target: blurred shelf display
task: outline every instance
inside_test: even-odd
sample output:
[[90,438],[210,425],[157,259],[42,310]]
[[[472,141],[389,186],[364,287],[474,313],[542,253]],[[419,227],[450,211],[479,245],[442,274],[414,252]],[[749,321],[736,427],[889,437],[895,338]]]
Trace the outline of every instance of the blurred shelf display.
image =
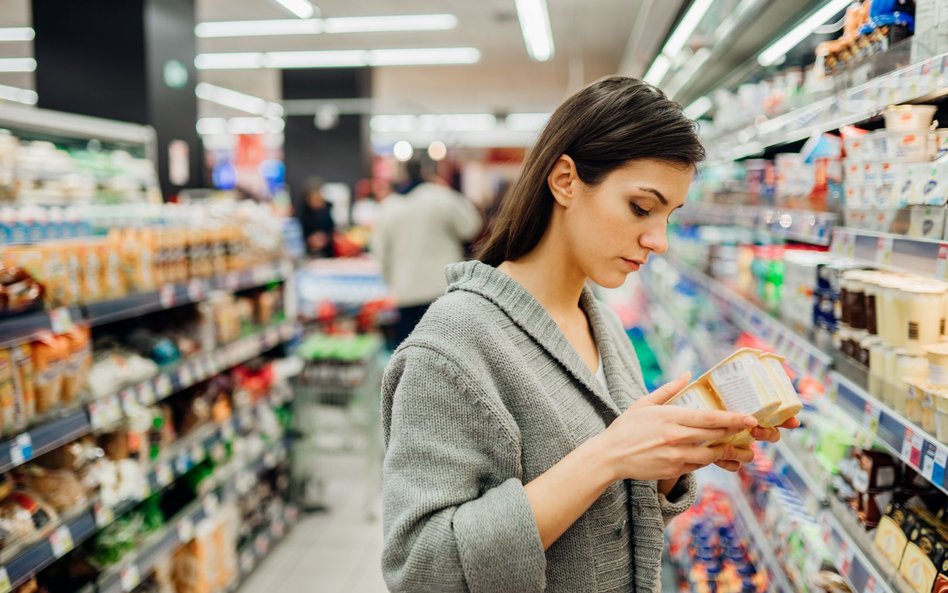
[[691,224],[736,225],[769,233],[787,240],[825,246],[830,244],[833,229],[836,224],[838,217],[835,213],[749,206],[742,206],[736,209],[733,205],[708,202],[697,202],[688,205],[679,216],[679,221],[683,224]]
[[868,266],[888,269],[899,272],[906,272],[941,280],[948,279],[948,267],[945,263],[948,258],[948,243],[934,240],[918,239],[887,233],[864,231],[847,228],[837,228],[834,232],[831,252],[839,256],[855,260]]

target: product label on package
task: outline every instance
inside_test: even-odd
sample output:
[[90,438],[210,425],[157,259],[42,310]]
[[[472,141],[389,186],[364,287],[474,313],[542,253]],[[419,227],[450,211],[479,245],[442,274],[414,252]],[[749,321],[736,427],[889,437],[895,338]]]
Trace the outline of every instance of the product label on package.
[[682,407],[699,410],[706,410],[710,408],[701,396],[700,391],[696,388],[684,392],[675,398],[670,404]]
[[754,379],[756,375],[754,365],[759,363],[756,358],[744,356],[723,365],[712,372],[712,381],[715,388],[728,410],[750,414],[756,413],[761,408],[761,394],[758,393],[756,383]]

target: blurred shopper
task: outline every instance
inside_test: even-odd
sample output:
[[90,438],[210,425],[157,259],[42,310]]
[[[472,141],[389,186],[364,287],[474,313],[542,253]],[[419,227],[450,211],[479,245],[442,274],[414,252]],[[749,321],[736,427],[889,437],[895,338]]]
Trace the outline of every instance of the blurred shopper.
[[394,297],[399,310],[399,319],[396,323],[393,346],[400,344],[411,332],[433,301],[443,294],[446,287],[445,266],[463,260],[463,243],[474,238],[482,227],[482,218],[475,206],[462,195],[445,186],[427,181],[423,175],[420,160],[406,163],[405,170],[407,179],[396,194],[391,194],[380,204],[371,242],[371,250],[381,267],[384,278]]
[[[757,427],[756,418],[740,413],[664,404],[689,383],[687,374],[647,394],[636,354],[618,318],[595,298],[586,282],[616,288],[653,255],[667,251],[666,227],[673,212],[683,205],[697,165],[705,155],[693,122],[657,88],[633,78],[609,77],[580,90],[556,110],[535,143],[476,260],[449,266],[449,292],[437,301],[391,359],[383,381],[382,406],[386,448],[383,483],[384,546],[382,564],[387,585],[393,593],[652,593],[660,590],[664,524],[690,507],[696,496],[695,470],[714,463],[733,472],[754,458],[751,448],[706,444],[748,430],[756,440],[779,440],[778,429]],[[785,427],[799,426],[794,418]]]
[[321,178],[313,177],[305,181],[298,207],[298,216],[303,230],[306,247],[309,255],[320,257],[330,257],[334,256],[333,245],[333,239],[335,228],[335,224],[332,213],[332,204],[324,197],[323,190],[324,182]]

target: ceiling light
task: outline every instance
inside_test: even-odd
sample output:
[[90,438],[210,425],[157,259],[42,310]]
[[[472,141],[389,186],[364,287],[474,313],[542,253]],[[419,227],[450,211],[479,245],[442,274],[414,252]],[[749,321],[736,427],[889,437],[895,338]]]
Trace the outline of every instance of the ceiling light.
[[393,155],[396,160],[403,162],[410,160],[414,151],[410,143],[406,141],[402,140],[395,143],[393,147]]
[[36,60],[32,58],[0,58],[0,72],[32,72],[36,70]]
[[205,117],[197,120],[196,125],[196,129],[199,135],[208,135],[227,134],[227,122],[226,118],[217,118]]
[[435,65],[456,64],[470,64],[477,63],[480,59],[480,52],[476,48],[464,47],[457,48],[392,49],[368,50],[368,65],[373,66]]
[[670,57],[676,56],[685,45],[712,4],[712,0],[694,0],[681,20],[666,42],[661,52]]
[[38,100],[38,95],[35,91],[6,85],[0,85],[0,99],[32,105],[36,104]]
[[285,121],[281,118],[247,117],[221,118],[208,118],[199,118],[196,124],[197,132],[202,135],[247,134],[281,133],[285,127]]
[[331,18],[323,20],[323,31],[329,33],[393,32],[404,31],[428,31],[453,29],[457,26],[458,20],[456,16],[451,14],[417,14],[412,15],[375,16],[359,17]]
[[487,113],[479,114],[427,114],[419,116],[417,130],[422,132],[455,131],[487,131],[496,128],[496,116]]
[[258,52],[239,52],[235,53],[218,53],[200,54],[195,57],[195,65],[197,69],[205,70],[214,69],[245,69],[260,68],[264,66],[265,54]]
[[821,8],[802,21],[786,34],[761,52],[757,59],[759,64],[766,67],[775,63],[789,51],[805,39],[818,27],[826,23],[829,19],[852,3],[852,0],[829,0]]
[[0,28],[0,42],[32,41],[35,37],[35,32],[33,28],[27,27],[8,27],[4,28]]
[[678,93],[694,76],[698,71],[711,56],[711,51],[707,48],[699,48],[688,60],[683,67],[676,73],[664,90],[669,98],[674,98]]
[[531,132],[538,131],[545,126],[551,115],[550,113],[509,113],[505,119],[505,124],[508,129],[518,131],[529,131]]
[[447,148],[443,141],[433,141],[428,147],[427,151],[430,158],[434,161],[442,161],[447,155]]
[[684,112],[687,117],[691,119],[696,119],[707,113],[713,106],[711,99],[706,96],[702,96],[694,101],[685,108]]
[[643,80],[648,83],[654,85],[658,85],[664,78],[671,66],[671,60],[663,54],[659,54],[654,60],[648,70],[643,77]]
[[283,107],[278,103],[269,102],[259,97],[211,84],[202,82],[196,86],[195,93],[198,98],[257,115],[265,115],[278,117],[283,115]]
[[308,19],[312,17],[316,14],[316,9],[310,1],[306,0],[272,0],[276,3],[297,17],[303,19]]
[[271,52],[266,54],[265,63],[266,67],[283,69],[298,68],[362,67],[367,65],[367,52],[363,50],[330,50],[326,51],[299,51]]
[[195,35],[200,38],[212,38],[250,36],[294,35],[317,34],[323,32],[323,21],[319,19],[307,19],[303,20],[295,19],[265,20],[225,21],[199,23],[195,28]]
[[546,0],[516,0],[516,7],[523,37],[530,57],[537,61],[548,61],[554,54],[554,45],[548,9]]

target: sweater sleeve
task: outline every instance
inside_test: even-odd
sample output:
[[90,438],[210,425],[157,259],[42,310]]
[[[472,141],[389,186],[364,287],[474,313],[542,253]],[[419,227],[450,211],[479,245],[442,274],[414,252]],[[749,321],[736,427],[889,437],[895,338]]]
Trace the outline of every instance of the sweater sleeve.
[[666,525],[677,516],[690,508],[696,500],[697,488],[696,480],[693,474],[685,474],[679,478],[678,482],[668,497],[659,492],[657,493],[661,514]]
[[384,547],[381,567],[391,593],[463,593],[542,592],[546,585],[546,561],[536,522],[519,477],[519,442],[501,420],[492,404],[465,387],[456,367],[444,356],[419,345],[399,349],[388,368],[383,384],[383,422],[386,444],[383,478]]

